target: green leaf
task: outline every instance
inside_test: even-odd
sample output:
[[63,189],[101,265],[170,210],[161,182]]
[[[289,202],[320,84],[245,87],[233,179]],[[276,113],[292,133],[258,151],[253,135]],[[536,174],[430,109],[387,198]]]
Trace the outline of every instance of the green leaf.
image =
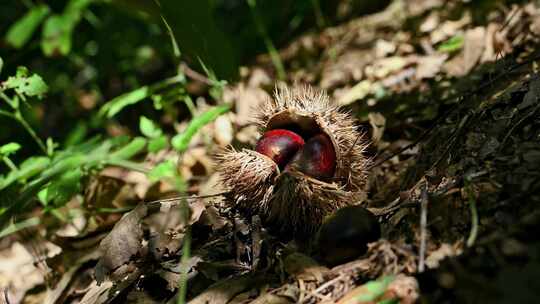
[[152,102],[153,100],[153,105],[155,110],[159,110],[163,109],[163,96],[160,94],[155,94],[151,96]]
[[132,157],[143,150],[145,148],[147,141],[145,138],[139,137],[137,137],[133,139],[133,140],[123,147],[119,149],[111,154],[110,155],[110,159],[128,159]]
[[3,68],[3,60],[0,56],[0,74]]
[[99,112],[102,116],[106,114],[109,119],[114,116],[126,107],[130,105],[136,104],[150,95],[150,90],[148,86],[144,86],[135,90],[121,95],[111,100],[102,106]]
[[9,143],[2,146],[0,146],[0,155],[7,156],[19,150],[21,147],[18,143],[12,142],[13,143]]
[[50,189],[46,187],[44,188],[38,192],[37,196],[39,201],[41,202],[43,206],[47,206],[49,202],[48,197],[48,189]]
[[42,30],[42,34],[41,47],[43,52],[46,56],[50,56],[65,55],[69,53],[71,49],[72,40],[71,39],[72,30],[71,25],[68,19],[61,15],[52,15],[46,20]]
[[148,151],[154,153],[152,152],[156,152],[162,150],[168,146],[168,138],[164,135],[159,137],[151,139],[148,144]]
[[23,229],[39,225],[41,220],[37,217],[33,217],[16,223],[12,223],[0,231],[0,239],[9,235],[17,232]]
[[2,84],[5,89],[13,89],[19,94],[29,96],[29,97],[36,96],[40,98],[48,91],[48,87],[41,77],[37,74],[33,74],[28,77],[29,72],[27,68],[23,67],[18,67],[17,71],[16,76],[11,76]]
[[44,4],[40,4],[33,7],[21,18],[17,22],[10,26],[5,37],[6,42],[10,45],[17,49],[19,49],[25,45],[29,40],[37,28],[42,22],[48,14],[49,14],[50,10],[48,6]]
[[162,133],[162,130],[151,120],[144,116],[141,116],[140,119],[139,126],[141,133],[147,137],[151,138],[155,138],[159,137]]
[[63,146],[67,147],[72,146],[79,143],[83,141],[85,137],[88,133],[88,126],[86,122],[84,121],[79,121],[75,127],[69,132],[64,141]]
[[81,191],[80,182],[83,175],[80,168],[73,168],[72,170],[68,170],[57,178],[52,180],[50,184],[47,188],[47,197],[46,202],[53,202],[55,207],[61,207],[67,202],[76,194]]
[[172,145],[177,151],[184,152],[188,147],[190,142],[193,137],[202,127],[211,122],[221,115],[229,111],[231,106],[227,104],[214,107],[201,115],[195,118],[190,122],[188,126],[184,132],[173,137],[172,141]]
[[385,293],[389,284],[395,279],[391,276],[386,276],[376,280],[370,281],[363,285],[366,288],[367,292],[356,297],[357,302],[367,302],[374,301]]
[[49,158],[45,157],[30,157],[23,162],[19,167],[19,170],[10,172],[4,179],[0,186],[0,191],[4,189],[16,181],[23,181],[36,175],[40,173],[44,170],[49,166],[50,162]]
[[59,145],[59,144],[54,142],[52,138],[48,137],[46,141],[47,153],[47,155],[52,156],[55,150]]
[[446,41],[440,44],[437,49],[442,52],[453,52],[458,50],[462,48],[464,44],[464,37],[460,35],[458,35],[452,37]]
[[151,182],[156,182],[163,179],[168,178],[175,178],[177,175],[177,169],[174,162],[170,160],[157,164],[148,174],[148,178],[149,178]]
[[87,6],[93,2],[95,0],[71,0],[66,6],[64,14],[68,15],[81,14],[82,14],[83,10],[85,10]]
[[81,19],[84,11],[88,5],[93,1],[91,0],[71,0],[67,5],[64,11],[61,15],[54,15],[49,17],[45,22],[42,35],[41,46],[43,53],[47,56],[66,55],[70,52],[72,43],[72,37],[74,29]]

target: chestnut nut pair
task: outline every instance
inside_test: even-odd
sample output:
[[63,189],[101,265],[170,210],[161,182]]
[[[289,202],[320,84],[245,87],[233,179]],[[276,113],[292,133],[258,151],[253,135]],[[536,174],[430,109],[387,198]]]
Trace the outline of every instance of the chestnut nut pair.
[[262,137],[257,143],[254,150],[272,159],[282,171],[292,167],[307,175],[317,179],[324,179],[331,178],[334,174],[336,163],[336,155],[331,141],[327,135],[321,133],[311,137],[306,141],[298,134],[292,131],[284,129],[273,129],[264,133]]

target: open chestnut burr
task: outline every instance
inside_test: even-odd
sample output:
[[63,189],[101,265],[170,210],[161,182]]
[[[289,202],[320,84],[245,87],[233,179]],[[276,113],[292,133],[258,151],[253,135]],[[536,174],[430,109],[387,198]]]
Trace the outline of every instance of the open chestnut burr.
[[319,228],[324,218],[339,208],[360,203],[365,197],[363,189],[366,179],[366,168],[370,161],[363,155],[367,145],[365,137],[358,129],[352,116],[331,102],[325,93],[306,86],[290,88],[282,86],[276,89],[274,98],[265,102],[257,112],[255,122],[262,135],[254,150],[244,149],[240,151],[230,149],[219,154],[216,158],[221,181],[228,190],[226,200],[239,211],[247,216],[258,214],[266,223],[278,228],[281,232],[296,236],[311,235]]

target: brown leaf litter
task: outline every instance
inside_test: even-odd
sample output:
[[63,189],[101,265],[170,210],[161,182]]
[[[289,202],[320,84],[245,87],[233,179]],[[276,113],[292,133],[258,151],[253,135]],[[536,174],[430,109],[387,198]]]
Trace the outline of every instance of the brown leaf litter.
[[[396,1],[384,11],[301,37],[281,51],[291,82],[298,81],[325,88],[332,97],[348,107],[371,133],[374,144],[369,152],[375,160],[368,179],[368,196],[365,202],[381,220],[384,239],[369,245],[368,253],[354,261],[330,269],[319,263],[317,254],[309,245],[278,238],[268,233],[258,218],[240,218],[218,197],[180,198],[161,182],[153,184],[143,175],[108,167],[98,179],[90,182],[85,198],[89,203],[88,220],[68,233],[49,238],[63,250],[60,256],[35,260],[46,261],[56,276],[48,292],[38,278],[41,271],[28,266],[32,263],[20,245],[3,246],[3,253],[29,279],[15,284],[12,266],[0,267],[0,280],[10,302],[47,303],[172,303],[183,275],[187,277],[189,301],[193,303],[311,303],[332,302],[351,303],[365,292],[365,283],[385,275],[394,277],[380,299],[398,299],[403,303],[414,303],[419,297],[433,301],[475,302],[475,295],[481,295],[495,303],[519,295],[525,298],[531,293],[526,282],[537,282],[537,243],[531,233],[538,227],[537,205],[540,182],[539,105],[540,81],[538,77],[539,8],[533,4],[493,7],[481,21],[471,7],[458,1]],[[225,98],[235,103],[235,111],[205,128],[206,138],[198,137],[179,163],[192,195],[219,194],[214,167],[206,161],[212,153],[230,143],[236,147],[251,147],[259,134],[246,118],[251,115],[250,105],[261,103],[273,87],[273,71],[265,56],[261,56],[256,66],[242,69],[243,80],[226,88]],[[139,200],[148,201],[122,216],[101,214],[97,210],[132,207]],[[450,52],[439,49],[453,37],[463,37],[462,44]],[[190,258],[180,264],[180,257],[188,236],[191,247]],[[151,155],[147,160],[148,164],[175,155]],[[41,228],[41,236],[55,233]],[[35,254],[29,245],[26,250]]]

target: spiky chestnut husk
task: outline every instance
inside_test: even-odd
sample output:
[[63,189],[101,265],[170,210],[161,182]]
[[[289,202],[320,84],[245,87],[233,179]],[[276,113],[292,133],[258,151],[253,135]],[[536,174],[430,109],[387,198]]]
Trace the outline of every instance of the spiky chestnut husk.
[[222,182],[229,192],[225,199],[241,212],[247,215],[257,214],[268,223],[284,232],[298,236],[310,235],[317,230],[325,217],[341,207],[358,204],[366,197],[363,190],[366,179],[366,168],[370,161],[363,155],[368,143],[362,134],[358,129],[352,116],[331,102],[325,93],[306,86],[290,88],[281,86],[276,89],[274,99],[267,100],[259,110],[255,121],[261,134],[274,129],[286,129],[299,134],[306,140],[322,133],[330,138],[335,154],[335,169],[331,177],[317,179],[302,172],[294,165],[288,166],[283,170],[267,156],[248,149],[237,151],[232,148],[219,154],[216,159]]

